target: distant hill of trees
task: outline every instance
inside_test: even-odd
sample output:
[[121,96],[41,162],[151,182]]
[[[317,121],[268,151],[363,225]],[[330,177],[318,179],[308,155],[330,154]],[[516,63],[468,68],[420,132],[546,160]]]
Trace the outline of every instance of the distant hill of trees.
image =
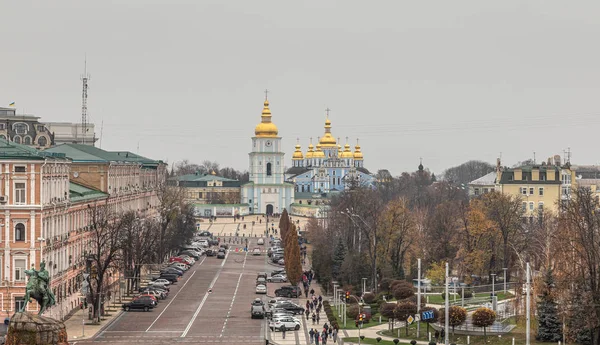
[[481,161],[477,160],[471,160],[464,163],[454,167],[448,169],[444,171],[443,176],[444,180],[454,184],[467,184],[472,181],[477,179],[495,170],[495,166],[486,162]]

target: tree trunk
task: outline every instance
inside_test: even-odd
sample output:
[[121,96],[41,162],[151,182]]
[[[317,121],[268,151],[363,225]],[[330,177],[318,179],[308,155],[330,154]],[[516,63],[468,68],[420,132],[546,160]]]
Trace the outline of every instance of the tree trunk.
[[484,331],[484,339],[485,343],[487,343],[487,339],[486,328],[485,326],[483,327]]

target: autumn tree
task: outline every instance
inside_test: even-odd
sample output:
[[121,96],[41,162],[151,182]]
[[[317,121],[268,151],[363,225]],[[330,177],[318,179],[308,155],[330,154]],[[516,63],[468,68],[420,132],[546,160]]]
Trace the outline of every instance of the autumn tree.
[[429,269],[427,269],[426,274],[425,276],[429,279],[430,279],[433,285],[441,285],[445,283],[445,262],[441,262],[437,263],[435,262],[430,265]]
[[443,176],[445,180],[451,181],[455,184],[467,184],[493,171],[494,171],[495,167],[493,165],[486,162],[475,160],[471,160],[454,167],[445,170]]
[[484,331],[484,336],[486,344],[487,342],[487,337],[486,328],[494,324],[496,317],[496,313],[492,310],[488,308],[482,307],[474,311],[471,317],[473,325],[477,327],[483,327]]
[[392,285],[392,293],[395,299],[399,301],[406,299],[414,295],[414,289],[411,283],[410,282],[398,280],[399,281],[395,281]]
[[417,306],[415,303],[408,301],[399,301],[394,311],[394,315],[396,319],[400,320],[405,322],[406,335],[408,336],[408,324],[407,320],[409,316],[414,315],[417,311]]
[[288,209],[284,209],[280,217],[279,226],[280,237],[285,244],[286,240],[286,235],[290,226],[290,222],[289,217],[287,210]]
[[395,313],[395,309],[397,305],[398,304],[394,303],[383,302],[380,306],[379,311],[382,316],[387,318],[389,321],[391,325],[392,331],[394,326]]
[[415,228],[411,213],[403,199],[398,199],[389,202],[383,211],[381,226],[382,228],[382,239],[381,243],[382,255],[378,256],[382,259],[380,266],[391,268],[393,276],[401,279],[405,279],[404,265],[405,267],[405,258],[414,241],[413,233]]
[[287,275],[290,283],[294,285],[297,285],[301,278],[303,272],[302,269],[300,254],[300,250],[297,231],[295,225],[290,223],[289,226],[286,237],[284,250],[285,260],[285,266]]
[[[466,309],[459,306],[450,306],[449,311],[448,309],[449,315],[449,324],[452,328],[452,334],[454,337],[454,330],[456,326],[460,326],[466,321],[467,313]],[[439,312],[440,323],[445,325],[445,308],[441,308]]]

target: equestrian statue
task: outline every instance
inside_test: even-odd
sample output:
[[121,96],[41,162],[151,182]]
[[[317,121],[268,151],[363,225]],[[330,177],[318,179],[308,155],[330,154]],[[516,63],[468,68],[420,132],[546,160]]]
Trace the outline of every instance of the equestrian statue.
[[35,270],[34,266],[29,270],[24,271],[29,278],[26,288],[25,298],[24,296],[25,303],[19,312],[24,312],[29,301],[32,297],[37,301],[40,306],[40,310],[38,315],[42,315],[47,308],[56,304],[55,297],[50,288],[50,277],[48,272],[45,268],[45,261],[41,261],[39,271]]

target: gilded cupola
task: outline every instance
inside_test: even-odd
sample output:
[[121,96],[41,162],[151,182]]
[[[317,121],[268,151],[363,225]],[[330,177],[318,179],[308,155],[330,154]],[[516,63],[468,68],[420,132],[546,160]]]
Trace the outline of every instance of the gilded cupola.
[[314,158],[314,147],[312,143],[310,143],[308,147],[308,149],[306,153],[305,158],[308,159]]
[[304,158],[301,150],[301,146],[298,144],[296,144],[294,154],[293,152],[292,160],[301,160]]
[[320,143],[316,145],[316,150],[313,157],[316,158],[324,158],[326,157],[324,152],[322,151],[321,147],[322,147]]
[[[352,152],[351,149],[350,145],[347,142],[344,147],[344,150],[341,155],[340,158],[351,158],[355,157]],[[360,147],[359,150],[360,152]],[[361,156],[362,158],[362,153]]]
[[332,136],[331,131],[331,121],[327,118],[325,122],[325,133],[323,137],[319,140],[319,144],[323,147],[337,147],[337,143],[335,138]]
[[277,126],[271,122],[271,112],[269,108],[269,100],[264,100],[264,106],[261,117],[261,122],[255,128],[255,137],[277,137],[278,133]]
[[357,145],[355,147],[354,156],[353,154],[354,160],[363,160],[363,153],[361,152],[361,148],[359,144],[357,142]]

